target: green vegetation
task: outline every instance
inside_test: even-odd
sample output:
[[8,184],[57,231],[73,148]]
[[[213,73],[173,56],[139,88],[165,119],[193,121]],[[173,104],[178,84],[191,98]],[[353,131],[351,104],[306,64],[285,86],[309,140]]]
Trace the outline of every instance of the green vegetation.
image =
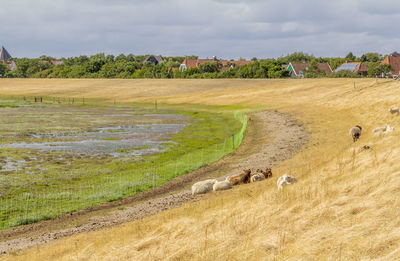
[[[83,56],[67,58],[60,58],[65,64],[55,65],[51,61],[57,60],[53,57],[43,56],[35,59],[21,58],[13,58],[17,65],[17,71],[9,71],[5,65],[0,63],[0,77],[13,78],[129,78],[133,79],[140,78],[246,78],[286,78],[290,76],[285,67],[292,62],[306,62],[311,63],[313,69],[304,74],[304,78],[314,78],[327,77],[323,71],[318,70],[317,64],[325,62],[329,63],[333,71],[346,62],[362,62],[366,64],[369,69],[368,76],[373,77],[379,76],[390,71],[390,67],[380,65],[384,57],[377,53],[365,53],[361,57],[357,57],[350,51],[346,57],[318,57],[302,52],[296,52],[276,59],[261,59],[253,58],[251,63],[241,66],[237,66],[229,63],[224,66],[217,60],[217,61],[200,64],[198,68],[189,68],[185,71],[180,71],[179,67],[185,58],[190,59],[197,59],[197,56],[190,56],[186,57],[180,56],[166,58],[155,66],[149,62],[145,63],[144,62],[148,55],[135,56],[131,54],[127,55],[121,54],[117,56],[109,55],[102,53],[90,56]],[[340,73],[338,74],[333,74],[332,77],[358,77],[350,73]]]
[[[53,137],[44,134],[61,132],[68,136],[76,132],[91,131],[97,127],[121,125],[127,121],[127,117],[119,114],[132,114],[132,118],[156,113],[182,115],[179,119],[167,117],[160,122],[160,119],[148,117],[141,119],[149,124],[176,123],[186,122],[186,127],[181,131],[173,135],[161,145],[168,147],[166,151],[156,154],[137,156],[124,155],[117,157],[100,154],[87,154],[12,148],[0,147],[0,165],[4,168],[0,169],[0,229],[36,222],[105,202],[119,199],[157,186],[169,180],[216,161],[225,155],[234,151],[240,145],[247,123],[247,117],[240,113],[233,113],[234,107],[224,107],[186,106],[184,111],[180,105],[168,106],[159,104],[157,113],[151,104],[135,104],[120,106],[108,106],[87,100],[85,105],[71,104],[34,103],[26,101],[7,101],[16,106],[0,110],[0,126],[1,145],[20,142],[59,141]],[[122,153],[150,149],[145,145],[117,151]],[[110,138],[105,140],[114,141],[118,138]],[[33,139],[33,135],[44,135]],[[16,170],[7,170],[11,166]],[[51,97],[43,100],[51,101]]]

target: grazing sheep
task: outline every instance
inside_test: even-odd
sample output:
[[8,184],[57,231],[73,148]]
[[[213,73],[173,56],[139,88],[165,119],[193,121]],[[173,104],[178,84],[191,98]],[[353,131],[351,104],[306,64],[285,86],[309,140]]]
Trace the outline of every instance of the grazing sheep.
[[227,180],[222,181],[218,181],[213,185],[213,189],[214,191],[227,190],[232,188],[232,185],[230,181],[229,182],[229,178],[229,177],[225,179]]
[[260,173],[264,174],[265,178],[268,178],[272,177],[272,170],[270,168],[266,168],[266,170],[264,171],[260,169],[256,169],[258,170],[255,172]]
[[229,180],[232,185],[237,185],[241,184],[248,183],[250,182],[251,170],[249,169],[247,170],[243,170],[243,172],[239,174],[235,175],[229,177]]
[[373,129],[373,133],[376,134],[382,132],[384,132],[386,130],[386,126],[382,127],[377,127]]
[[213,185],[218,181],[214,179],[207,179],[209,180],[200,181],[192,185],[192,195],[203,194],[204,194],[212,190],[213,189]]
[[395,114],[399,115],[400,111],[399,113],[399,107],[395,106],[397,107],[393,107],[389,109],[389,111],[391,114]]
[[373,131],[374,135],[386,134],[392,132],[394,129],[395,128],[389,125],[387,125],[383,127],[376,127]]
[[281,176],[277,181],[278,190],[280,190],[284,187],[283,186],[297,182],[297,179],[294,177],[288,174],[285,174]]
[[350,129],[350,136],[352,136],[353,140],[353,142],[355,142],[359,139],[360,135],[361,137],[362,127],[358,125],[355,126]]
[[265,175],[262,173],[258,173],[251,175],[250,181],[251,183],[259,181],[266,179]]

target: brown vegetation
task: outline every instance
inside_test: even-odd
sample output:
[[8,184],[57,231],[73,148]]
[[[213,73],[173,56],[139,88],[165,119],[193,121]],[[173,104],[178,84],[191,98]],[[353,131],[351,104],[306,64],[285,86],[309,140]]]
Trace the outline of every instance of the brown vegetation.
[[[291,173],[300,181],[278,192],[274,182],[265,181],[242,185],[230,191],[207,194],[204,200],[186,204],[181,207],[163,212],[156,215],[101,231],[65,238],[42,247],[30,249],[21,253],[3,257],[11,260],[92,259],[148,260],[375,260],[398,260],[400,256],[400,175],[400,151],[397,131],[400,127],[398,119],[387,112],[387,108],[398,102],[398,83],[385,80],[377,83],[370,79],[320,79],[316,80],[209,80],[126,82],[121,85],[97,87],[94,81],[79,81],[83,92],[96,96],[115,94],[124,90],[125,100],[150,100],[155,98],[150,93],[157,87],[162,102],[177,103],[195,103],[211,105],[260,106],[252,109],[274,109],[291,115],[303,123],[312,135],[310,143],[294,157],[274,167],[274,173]],[[348,129],[356,123],[362,125],[364,131],[358,142],[370,145],[373,149],[356,152],[348,150],[353,144],[348,137]],[[6,88],[0,85],[0,92],[14,93],[10,86],[15,86],[14,91],[22,93],[25,85],[27,92],[48,92],[32,80],[31,86],[26,82],[20,86],[16,80]],[[373,136],[372,128],[386,124],[396,127],[394,131],[384,136]],[[63,88],[54,83],[52,90],[68,97],[72,92],[61,93]],[[130,89],[122,86],[136,86]]]

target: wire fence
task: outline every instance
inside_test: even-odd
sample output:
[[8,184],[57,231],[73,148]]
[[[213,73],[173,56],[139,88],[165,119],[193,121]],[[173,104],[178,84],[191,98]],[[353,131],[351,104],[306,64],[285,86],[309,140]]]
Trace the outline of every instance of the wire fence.
[[5,229],[21,225],[28,224],[52,218],[103,203],[116,200],[133,195],[139,192],[149,190],[177,177],[217,161],[224,156],[231,153],[241,144],[247,125],[247,117],[244,113],[238,112],[233,115],[243,124],[240,131],[234,135],[226,139],[221,143],[187,153],[171,161],[160,163],[155,162],[151,167],[140,167],[102,177],[100,182],[95,183],[76,180],[74,184],[67,182],[55,189],[50,186],[48,192],[35,192],[35,188],[25,188],[24,192],[15,197],[0,197],[0,229]]

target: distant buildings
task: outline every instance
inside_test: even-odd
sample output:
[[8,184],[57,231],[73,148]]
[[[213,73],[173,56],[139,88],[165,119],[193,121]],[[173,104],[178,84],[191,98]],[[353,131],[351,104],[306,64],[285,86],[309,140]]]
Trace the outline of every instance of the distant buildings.
[[11,57],[12,58],[8,51],[2,45],[2,48],[0,50],[0,62],[5,63],[9,69],[9,70],[14,71],[17,69],[16,65],[14,61],[10,61]]
[[[291,77],[303,77],[305,73],[311,70],[311,64],[306,62],[301,62],[303,63],[289,63],[289,65],[287,65],[287,69],[290,73]],[[328,75],[332,73],[332,70],[329,64],[327,63],[318,63],[318,69],[324,72],[325,72],[326,75]]]
[[381,64],[383,65],[387,64],[391,65],[393,69],[390,72],[390,74],[395,75],[400,75],[400,54],[396,52],[395,52],[385,57]]
[[164,61],[164,60],[161,56],[157,56],[151,55],[147,57],[143,62],[144,64],[149,62],[153,65],[156,65]]
[[364,63],[360,62],[347,62],[343,64],[336,69],[335,72],[345,71],[349,71],[357,74],[363,76],[367,76],[368,72],[368,68]]
[[53,60],[50,62],[54,65],[63,65],[64,63],[64,61],[60,60]]
[[213,62],[217,62],[221,63],[222,66],[220,70],[223,71],[228,70],[231,68],[243,66],[248,64],[252,62],[253,61],[231,61],[219,59],[218,60],[215,56],[211,59],[185,59],[182,63],[179,68],[180,71],[185,71],[190,68],[198,68],[201,64]]
[[4,47],[3,45],[2,48],[0,50],[0,61],[5,62],[6,62],[10,59],[12,58],[10,54],[8,52]]

